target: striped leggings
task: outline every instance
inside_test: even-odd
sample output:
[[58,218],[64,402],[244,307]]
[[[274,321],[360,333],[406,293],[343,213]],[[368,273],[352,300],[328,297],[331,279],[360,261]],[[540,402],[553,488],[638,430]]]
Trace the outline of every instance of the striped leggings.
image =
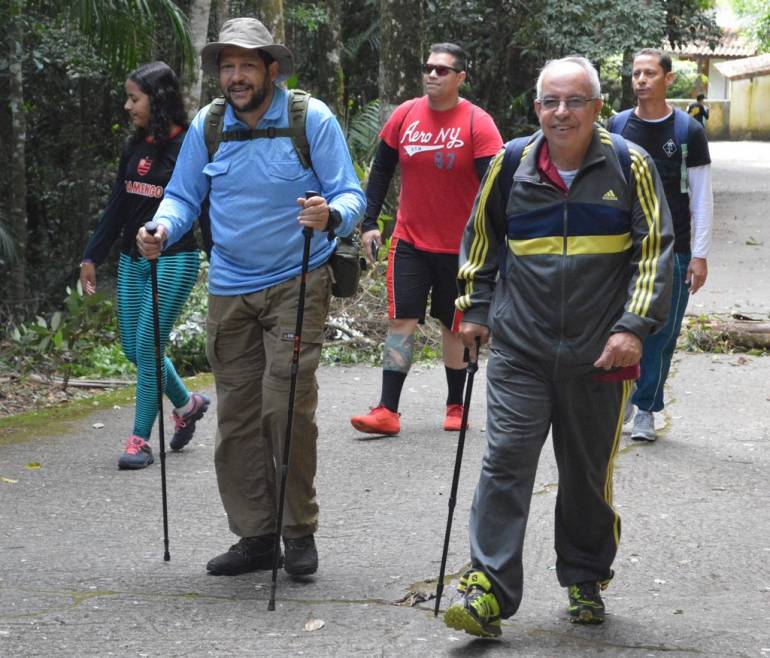
[[[156,417],[158,408],[151,278],[149,262],[143,258],[132,260],[130,256],[120,253],[117,290],[118,306],[118,316],[122,347],[125,356],[137,367],[136,406],[133,434],[148,441]],[[161,353],[165,354],[165,347],[170,333],[195,283],[199,267],[199,256],[197,252],[191,251],[160,257],[158,261],[159,315]],[[189,392],[178,375],[170,359],[165,355],[162,364],[164,392],[175,408],[183,407],[190,399]]]

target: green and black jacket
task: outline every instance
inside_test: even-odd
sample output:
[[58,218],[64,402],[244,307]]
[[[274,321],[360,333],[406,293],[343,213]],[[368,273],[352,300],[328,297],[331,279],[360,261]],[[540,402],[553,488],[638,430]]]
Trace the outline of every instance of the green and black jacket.
[[540,133],[525,150],[504,203],[499,181],[504,151],[500,151],[491,162],[478,193],[461,245],[457,308],[464,313],[464,320],[488,326],[496,346],[516,352],[546,375],[555,379],[591,373],[611,332],[630,331],[642,339],[665,324],[671,296],[673,228],[659,177],[646,151],[628,142],[631,170],[628,182],[607,130],[597,125],[582,165],[567,194],[542,177],[536,163],[544,137]]

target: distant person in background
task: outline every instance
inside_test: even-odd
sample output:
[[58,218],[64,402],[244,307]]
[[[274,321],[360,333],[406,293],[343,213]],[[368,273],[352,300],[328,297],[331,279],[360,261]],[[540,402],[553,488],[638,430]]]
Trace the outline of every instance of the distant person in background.
[[[154,216],[172,174],[187,127],[187,121],[176,75],[164,62],[154,62],[141,66],[128,75],[125,85],[127,98],[124,108],[129,114],[135,130],[125,143],[112,195],[99,223],[86,248],[80,267],[80,281],[85,295],[96,293],[96,267],[106,259],[114,242],[120,237],[121,243],[117,286],[118,316],[122,347],[126,356],[137,368],[136,409],[133,429],[118,463],[119,469],[141,469],[153,463],[154,459],[148,442],[158,409],[150,263],[138,253],[135,241],[137,230]],[[199,250],[194,234],[190,231],[166,251],[158,262],[159,312],[162,351],[197,278],[199,266]],[[163,390],[175,408],[171,414],[177,428],[169,445],[174,450],[181,450],[192,438],[197,423],[209,407],[208,397],[188,391],[169,358],[165,357],[163,363]]]
[[463,359],[463,346],[458,330],[461,314],[456,311],[458,255],[462,235],[479,184],[491,159],[503,144],[491,116],[459,95],[466,80],[467,55],[458,45],[449,43],[432,44],[423,69],[424,96],[406,101],[395,109],[380,133],[381,140],[372,166],[366,191],[367,203],[362,228],[364,252],[370,260],[383,243],[377,220],[396,166],[400,167],[402,181],[396,223],[391,241],[387,274],[388,330],[383,349],[383,368],[380,401],[367,414],[351,417],[351,425],[360,432],[382,435],[394,435],[400,433],[400,396],[413,359],[415,330],[425,321],[427,303],[430,299],[430,315],[441,323],[442,351],[447,383],[447,394],[443,428],[447,431],[461,430],[466,371]]
[[629,420],[637,407],[630,437],[635,440],[652,442],[657,439],[653,413],[664,409],[664,389],[689,297],[697,292],[706,282],[708,274],[707,258],[710,246],[713,218],[713,200],[708,142],[702,125],[682,111],[674,109],[666,100],[667,92],[675,77],[670,56],[657,49],[643,49],[634,56],[632,72],[632,86],[638,102],[636,107],[611,117],[608,128],[645,149],[651,157],[662,180],[675,231],[674,268],[671,308],[666,325],[659,332],[645,338],[641,363],[641,373],[632,401],[625,414]]
[[701,93],[697,95],[696,102],[690,104],[687,109],[687,113],[702,125],[705,127],[705,123],[709,118],[709,107],[704,103],[705,99],[705,95]]

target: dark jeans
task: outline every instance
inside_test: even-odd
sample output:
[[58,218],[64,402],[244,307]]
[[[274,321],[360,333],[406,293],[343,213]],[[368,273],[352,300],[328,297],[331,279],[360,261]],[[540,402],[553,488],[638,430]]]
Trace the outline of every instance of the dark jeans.
[[637,383],[637,389],[632,399],[634,405],[645,411],[661,411],[664,407],[664,386],[669,373],[672,358],[689,298],[689,290],[685,282],[687,270],[691,257],[690,253],[675,253],[672,288],[672,301],[667,322],[660,331],[646,338],[643,344],[643,352],[641,360],[641,375]]

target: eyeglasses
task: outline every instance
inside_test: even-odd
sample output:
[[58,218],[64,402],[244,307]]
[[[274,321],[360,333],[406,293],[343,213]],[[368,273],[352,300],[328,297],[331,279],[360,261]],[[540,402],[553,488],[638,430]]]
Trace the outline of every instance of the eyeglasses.
[[595,97],[583,98],[585,97],[571,97],[564,99],[550,97],[546,97],[537,101],[543,109],[550,111],[558,109],[563,102],[569,111],[578,111],[583,109],[586,105],[588,103],[599,99]]
[[427,63],[422,66],[423,74],[429,75],[435,71],[436,75],[439,77],[443,77],[447,75],[452,71],[458,73],[462,70],[448,66],[442,65],[436,65]]

